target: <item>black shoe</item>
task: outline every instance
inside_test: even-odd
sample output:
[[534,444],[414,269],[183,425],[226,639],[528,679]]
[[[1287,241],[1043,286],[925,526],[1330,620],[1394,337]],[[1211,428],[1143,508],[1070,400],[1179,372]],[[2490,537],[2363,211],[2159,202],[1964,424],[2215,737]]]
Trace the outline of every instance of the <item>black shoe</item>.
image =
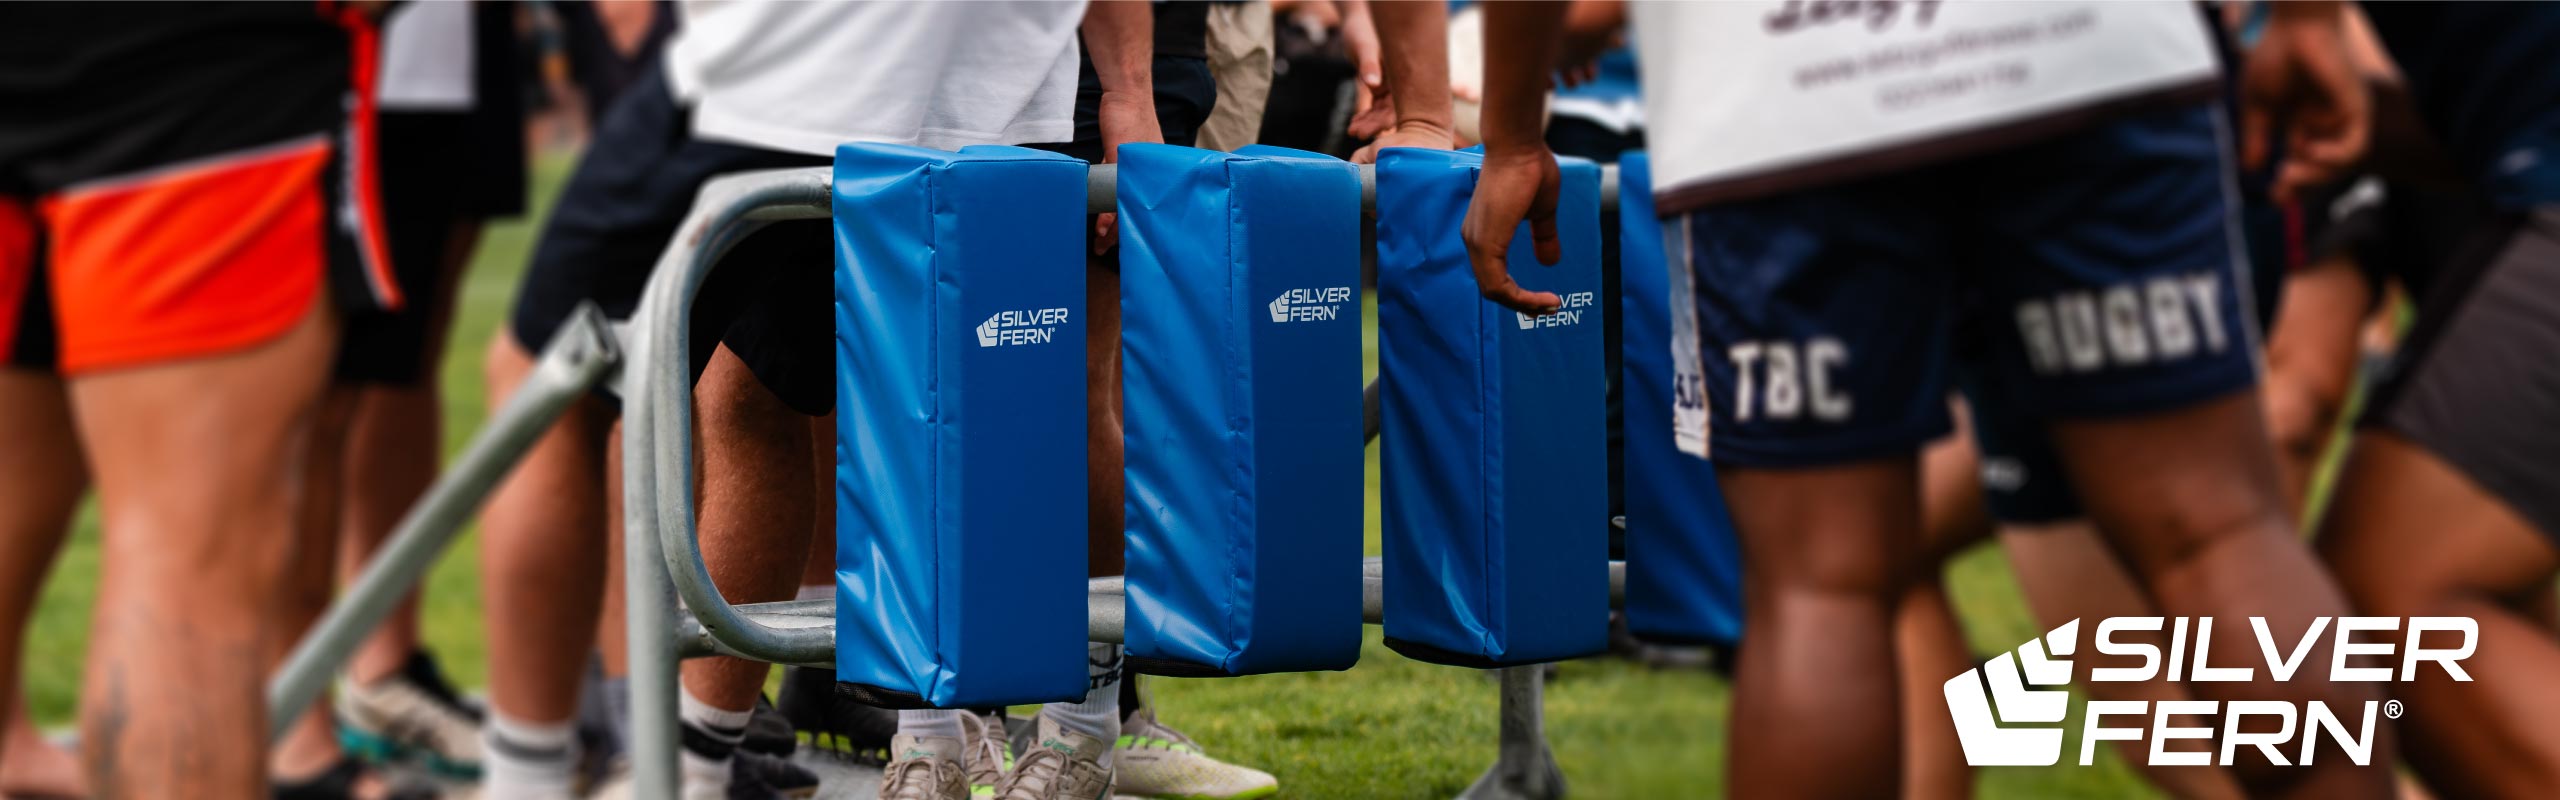
[[435,699],[476,723],[485,723],[485,709],[462,695],[446,678],[433,654],[422,646],[413,651],[402,667],[401,674],[403,678]]
[[752,711],[739,746],[742,751],[787,759],[796,752],[797,740],[792,722],[763,697],[759,697]]
[[[358,788],[371,771],[365,763],[353,757],[342,755],[337,762],[316,776],[293,782],[275,781],[271,787],[271,799],[276,800],[359,800]],[[438,793],[433,787],[410,784],[383,778],[383,800],[434,800]]]
[[731,782],[728,793],[730,800],[770,800],[777,797],[804,800],[815,796],[820,784],[819,776],[807,769],[783,759],[739,749],[732,756]]
[[838,685],[831,670],[789,667],[785,671],[776,706],[794,729],[797,742],[864,764],[886,765],[890,740],[897,730],[897,714],[893,711],[863,704],[836,690]]

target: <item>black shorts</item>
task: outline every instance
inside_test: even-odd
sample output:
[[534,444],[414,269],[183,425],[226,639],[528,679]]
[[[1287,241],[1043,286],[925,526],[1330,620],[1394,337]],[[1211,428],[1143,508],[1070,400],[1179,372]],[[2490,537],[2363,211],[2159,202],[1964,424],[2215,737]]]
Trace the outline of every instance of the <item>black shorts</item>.
[[2390,430],[2444,460],[2549,537],[2560,543],[2560,436],[2560,316],[2560,208],[2545,208],[2493,222],[2466,242],[2436,278],[2401,352],[2368,408],[2364,425]]
[[203,357],[250,347],[283,335],[321,301],[351,313],[402,304],[382,241],[372,165],[375,137],[368,82],[373,27],[349,11],[294,4],[167,4],[140,9],[90,4],[0,4],[0,352],[11,366],[71,374]]
[[[699,140],[692,137],[689,115],[670,95],[662,69],[653,68],[630,87],[606,114],[547,221],[517,298],[509,326],[518,343],[536,353],[546,346],[579,302],[594,302],[611,319],[627,319],[635,309],[651,271],[692,206],[699,189],[713,177],[742,171],[830,165],[830,158]],[[717,345],[726,344],[778,398],[797,411],[814,416],[830,413],[834,404],[831,301],[833,252],[830,222],[824,219],[777,222],[736,245],[706,280],[692,311],[691,362],[697,376]]]
[[399,310],[352,314],[346,320],[334,376],[341,382],[412,387],[433,365],[424,362],[437,316],[449,314],[450,282],[459,279],[452,234],[457,224],[521,214],[526,176],[519,115],[472,112],[445,113],[383,113],[379,118],[378,134],[384,231],[393,275],[406,302]]

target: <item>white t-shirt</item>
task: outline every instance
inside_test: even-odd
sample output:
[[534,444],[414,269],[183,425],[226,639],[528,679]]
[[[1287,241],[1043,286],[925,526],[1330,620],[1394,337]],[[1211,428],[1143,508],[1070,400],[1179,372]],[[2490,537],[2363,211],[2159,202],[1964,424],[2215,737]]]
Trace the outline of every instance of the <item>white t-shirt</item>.
[[380,108],[387,111],[470,111],[474,101],[475,48],[472,4],[464,2],[423,2],[403,4],[391,10],[383,23],[380,45],[380,72],[377,78],[376,91]]
[[665,53],[667,73],[675,97],[693,107],[694,134],[700,138],[816,155],[830,155],[840,143],[860,140],[953,149],[968,145],[1058,142],[1071,139],[1078,64],[1076,32],[1084,11],[1083,2],[766,2],[759,0],[684,0],[679,30]]
[[2075,112],[2158,97],[2205,97],[2213,91],[2217,62],[2202,13],[2190,2],[1931,2],[1851,4],[1789,0],[1751,3],[1637,3],[1633,10],[1659,207],[1670,214],[1707,202],[1803,186],[1989,147],[2001,133],[2049,130]]

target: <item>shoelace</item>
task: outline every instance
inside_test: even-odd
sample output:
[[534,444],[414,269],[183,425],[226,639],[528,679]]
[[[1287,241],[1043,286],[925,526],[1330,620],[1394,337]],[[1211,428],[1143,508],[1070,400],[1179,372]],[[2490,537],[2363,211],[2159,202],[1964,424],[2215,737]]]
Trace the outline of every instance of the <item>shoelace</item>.
[[1014,771],[1007,774],[1002,797],[1015,797],[1027,792],[1029,797],[1045,797],[1058,785],[1062,783],[1062,776],[1069,765],[1069,758],[1063,753],[1043,747],[1036,747],[1017,759]]
[[881,800],[933,800],[939,788],[938,771],[933,759],[917,758],[890,763],[886,768],[883,777]]
[[[992,778],[999,780],[1009,766],[1006,762],[1011,759],[1001,737],[1003,729],[1001,720],[991,715],[980,715],[972,718],[978,721],[977,733],[968,744],[972,751],[971,758],[984,767],[984,771]],[[974,785],[978,779],[977,770],[970,770],[969,778]]]

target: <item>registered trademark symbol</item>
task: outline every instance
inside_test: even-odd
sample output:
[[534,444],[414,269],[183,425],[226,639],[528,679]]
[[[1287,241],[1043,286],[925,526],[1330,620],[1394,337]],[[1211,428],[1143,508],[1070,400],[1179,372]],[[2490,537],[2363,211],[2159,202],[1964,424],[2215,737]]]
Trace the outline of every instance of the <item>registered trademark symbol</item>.
[[2402,702],[2395,699],[2386,701],[2382,711],[2387,718],[2395,720],[2400,719],[2405,710]]

